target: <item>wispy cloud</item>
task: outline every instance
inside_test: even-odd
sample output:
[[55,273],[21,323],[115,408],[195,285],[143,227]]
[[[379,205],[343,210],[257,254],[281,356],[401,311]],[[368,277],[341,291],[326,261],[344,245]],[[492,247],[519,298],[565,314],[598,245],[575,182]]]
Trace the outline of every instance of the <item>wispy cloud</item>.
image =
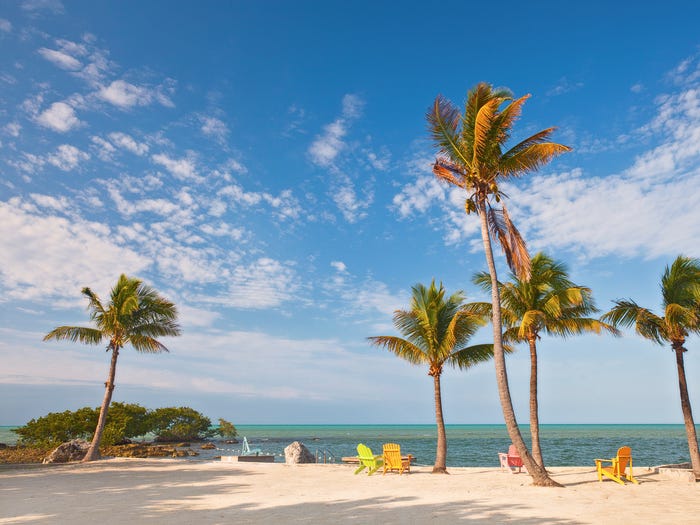
[[74,108],[64,102],[57,102],[52,104],[49,108],[40,113],[36,117],[36,121],[41,125],[61,133],[64,133],[80,125],[81,121],[77,117]]
[[[155,102],[167,107],[174,107],[174,104],[163,87],[153,88],[145,86],[140,86],[121,80],[115,80],[107,86],[103,86],[97,93],[98,97],[103,100],[122,109],[129,109],[136,106],[147,106]],[[167,88],[168,92],[172,88]]]
[[579,81],[573,81],[565,77],[562,77],[555,86],[549,89],[546,93],[547,96],[556,96],[571,92],[578,90],[582,88],[584,84]]
[[2,18],[0,18],[0,31],[3,32],[8,33],[12,31],[12,25],[10,21],[6,19]]
[[90,155],[71,145],[65,144],[59,146],[55,152],[47,156],[47,162],[53,165],[63,171],[70,171],[76,169],[81,162],[90,158]]
[[352,122],[361,116],[364,105],[363,101],[356,95],[352,94],[348,94],[343,97],[342,104],[342,111],[341,116],[336,119],[331,123],[325,126],[322,134],[317,136],[310,146],[308,152],[312,161],[319,166],[324,167],[328,167],[332,165],[339,153],[346,148],[346,144],[343,139],[347,133],[347,131]]
[[72,56],[61,51],[44,48],[39,48],[38,53],[47,60],[64,70],[73,71],[80,70],[82,67],[82,63]]

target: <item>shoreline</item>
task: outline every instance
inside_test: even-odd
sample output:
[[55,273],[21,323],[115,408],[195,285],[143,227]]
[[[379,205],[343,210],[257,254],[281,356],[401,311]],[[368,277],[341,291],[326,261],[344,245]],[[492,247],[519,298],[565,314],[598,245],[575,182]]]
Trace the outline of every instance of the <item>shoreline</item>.
[[190,462],[173,459],[147,459],[113,458],[86,464],[78,463],[24,467],[16,464],[0,470],[0,525],[53,522],[85,525],[109,518],[111,523],[170,523],[175,524],[274,523],[451,523],[462,520],[478,523],[562,523],[585,524],[640,521],[667,524],[689,522],[695,519],[700,500],[700,484],[669,480],[646,468],[635,468],[634,473],[641,484],[621,486],[611,481],[598,482],[594,467],[551,467],[552,477],[564,485],[564,489],[533,487],[527,474],[509,474],[497,468],[469,467],[448,467],[449,475],[431,475],[431,467],[413,466],[411,474],[353,475],[354,466],[338,464],[286,465],[282,463],[258,463]]

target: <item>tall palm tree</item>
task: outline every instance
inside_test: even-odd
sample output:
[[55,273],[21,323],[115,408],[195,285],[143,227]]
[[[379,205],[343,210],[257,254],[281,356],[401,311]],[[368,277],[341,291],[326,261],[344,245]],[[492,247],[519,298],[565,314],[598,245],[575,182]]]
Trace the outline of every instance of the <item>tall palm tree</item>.
[[681,255],[677,257],[670,267],[666,266],[661,281],[663,315],[657,315],[650,310],[639,305],[630,299],[614,301],[615,306],[602,318],[617,326],[634,327],[637,334],[660,345],[668,342],[675,353],[682,410],[687,436],[692,468],[696,479],[700,479],[700,453],[687,385],[683,353],[687,351],[684,345],[689,333],[700,333],[700,259],[690,258]]
[[[532,455],[536,462],[544,467],[539,434],[538,397],[538,374],[537,341],[542,333],[563,338],[588,332],[600,333],[605,330],[618,336],[619,332],[614,327],[595,318],[587,317],[597,311],[589,288],[574,284],[569,278],[568,271],[565,265],[540,252],[531,258],[531,274],[529,280],[524,280],[511,273],[509,282],[499,284],[504,326],[503,340],[507,342],[528,342],[530,353],[530,429],[532,441]],[[491,281],[489,273],[481,272],[474,275],[473,282],[486,291],[491,291]],[[473,303],[479,312],[491,311],[491,303]]]
[[438,178],[466,190],[466,213],[476,212],[480,218],[482,239],[492,286],[492,320],[494,339],[494,359],[499,395],[507,430],[535,484],[543,486],[559,486],[533,459],[524,441],[516,420],[509,388],[503,348],[499,288],[491,241],[492,234],[498,239],[504,251],[509,267],[522,279],[528,279],[530,258],[523,239],[507,213],[499,183],[513,179],[536,170],[558,155],[571,149],[567,147],[547,140],[556,128],[548,128],[529,137],[503,152],[522,107],[529,94],[514,101],[511,93],[504,89],[494,89],[489,84],[479,83],[468,93],[464,115],[448,100],[441,96],[437,97],[427,116],[431,136],[439,152],[432,171]]
[[437,448],[433,473],[447,473],[446,466],[447,442],[442,408],[441,389],[441,376],[445,365],[465,369],[491,358],[493,354],[493,345],[487,344],[464,346],[479,328],[487,324],[483,316],[466,311],[463,305],[464,297],[461,291],[446,298],[442,284],[437,288],[433,279],[429,288],[417,283],[412,289],[412,298],[410,310],[398,310],[394,312],[393,322],[398,331],[405,335],[406,339],[393,336],[379,336],[367,338],[373,345],[381,346],[413,364],[428,364],[428,376],[433,377],[437,433]]
[[59,326],[45,336],[44,340],[68,340],[95,345],[107,340],[107,351],[111,351],[111,360],[104,398],[101,407],[97,425],[90,447],[83,462],[100,459],[99,447],[114,387],[117,360],[120,350],[127,344],[131,344],[138,352],[155,353],[169,350],[155,338],[159,337],[180,335],[180,329],[177,323],[177,310],[173,303],[163,298],[153,289],[135,278],[130,278],[122,274],[111,291],[110,304],[104,305],[93,291],[88,287],[82,288],[82,294],[87,297],[90,318],[96,327]]

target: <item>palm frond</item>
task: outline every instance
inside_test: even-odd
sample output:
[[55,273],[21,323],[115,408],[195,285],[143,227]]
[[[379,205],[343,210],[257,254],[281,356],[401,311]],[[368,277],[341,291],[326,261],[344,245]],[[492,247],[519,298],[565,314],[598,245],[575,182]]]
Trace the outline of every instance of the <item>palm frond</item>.
[[138,334],[130,334],[127,341],[138,351],[144,353],[152,353],[169,352],[167,347],[154,338],[146,335]]
[[384,347],[391,352],[412,364],[422,364],[430,362],[425,352],[409,341],[398,337],[390,336],[376,336],[366,338],[372,345]]
[[509,139],[511,130],[515,122],[519,117],[522,111],[522,107],[525,102],[531,96],[528,94],[513,101],[500,111],[495,120],[489,140],[497,144],[505,144]]
[[473,159],[485,159],[488,157],[487,152],[489,148],[493,146],[492,136],[492,132],[499,106],[502,102],[502,99],[496,98],[492,98],[479,108],[474,125],[474,132],[473,155]]
[[504,253],[509,268],[522,280],[528,280],[530,277],[530,257],[525,242],[517,229],[510,219],[505,206],[499,209],[491,207],[487,210],[487,224],[492,235],[498,239]]
[[69,340],[73,342],[79,342],[85,344],[97,345],[102,341],[104,336],[101,330],[87,327],[59,326],[48,333],[42,340],[46,341],[54,339],[57,340]]
[[438,158],[433,166],[433,174],[439,179],[459,187],[465,187],[464,173],[453,163],[443,158]]
[[643,337],[659,344],[669,341],[665,325],[664,320],[649,310],[638,305],[633,300],[617,300],[614,307],[608,312],[601,317],[601,321],[608,323],[615,327],[634,327],[637,333]]
[[458,108],[452,104],[453,103],[439,94],[435,100],[433,105],[426,114],[426,118],[428,122],[428,128],[434,143],[438,146],[443,153],[447,155],[454,161],[466,166],[471,165],[471,160],[465,153],[459,142],[459,131],[460,113]]
[[572,149],[567,146],[550,142],[531,144],[523,149],[511,154],[506,153],[502,157],[498,165],[500,174],[504,177],[518,177],[530,172],[535,171],[545,165],[555,157]]
[[453,352],[447,360],[446,364],[463,370],[471,367],[477,364],[490,360],[493,356],[493,344],[480,344],[478,345],[473,345]]

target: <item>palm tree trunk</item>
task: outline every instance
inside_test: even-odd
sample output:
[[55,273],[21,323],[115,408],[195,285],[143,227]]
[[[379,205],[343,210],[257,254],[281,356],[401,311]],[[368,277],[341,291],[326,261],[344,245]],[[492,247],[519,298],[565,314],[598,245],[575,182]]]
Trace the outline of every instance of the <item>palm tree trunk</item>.
[[488,229],[485,204],[481,201],[478,206],[478,211],[481,223],[482,238],[487,264],[491,278],[492,308],[492,320],[494,340],[494,361],[499,395],[505,423],[510,439],[517,449],[528,472],[532,476],[534,486],[551,486],[560,487],[562,486],[550,478],[544,468],[537,464],[531,455],[524,441],[516,420],[509,389],[502,338],[502,331],[500,299],[496,269]]
[[435,463],[433,468],[432,473],[438,473],[447,474],[446,465],[447,442],[442,408],[441,395],[440,373],[435,373],[433,377],[434,381],[435,408],[437,428],[437,446]]
[[692,469],[696,479],[700,480],[700,453],[698,447],[698,443],[687,386],[684,364],[683,354],[685,350],[684,346],[673,344],[676,356],[681,404],[686,430]]
[[537,358],[536,342],[534,336],[528,339],[530,351],[530,429],[532,445],[532,454],[535,461],[544,468],[544,464],[542,456],[539,434],[538,397],[538,373],[537,369],[538,365]]
[[119,352],[119,348],[112,345],[112,354],[108,379],[105,385],[106,388],[104,398],[101,407],[97,425],[91,444],[82,462],[87,462],[100,459],[101,457],[99,449],[101,439],[105,426],[108,409],[110,405],[113,391],[117,360]]

